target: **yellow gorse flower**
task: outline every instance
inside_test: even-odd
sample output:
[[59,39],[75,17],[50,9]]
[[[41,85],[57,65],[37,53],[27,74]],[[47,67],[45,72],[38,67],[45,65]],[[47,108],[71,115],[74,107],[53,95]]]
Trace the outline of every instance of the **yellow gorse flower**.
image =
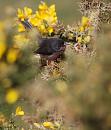
[[20,23],[18,25],[18,32],[24,32],[25,31],[25,27]]
[[24,13],[26,17],[28,17],[32,15],[32,9],[27,7],[24,7]]
[[25,114],[21,107],[19,105],[16,109],[16,116],[23,116]]
[[[24,21],[25,19],[29,19],[31,17],[32,13],[32,9],[27,7],[24,7],[24,9],[22,11],[19,7],[17,14],[18,18],[20,21]],[[25,27],[20,23],[18,25],[18,32],[24,32],[25,31]]]
[[41,24],[41,20],[35,15],[33,15],[29,20],[32,25],[36,27],[40,26]]
[[89,18],[85,16],[83,16],[82,19],[82,26],[84,27],[89,25]]
[[39,6],[39,10],[43,11],[48,9],[48,7],[45,2],[41,2],[41,4]]
[[76,31],[78,35],[77,37],[76,35],[76,39],[78,43],[82,44],[86,44],[90,42],[91,40],[91,34],[92,36],[94,32],[94,28],[92,24],[91,19],[85,16],[83,16],[81,22],[80,26],[77,27]]
[[54,30],[53,26],[57,24],[57,18],[55,9],[55,5],[51,5],[49,8],[46,4],[47,3],[42,2],[39,6],[39,8],[37,12],[36,10],[36,14],[31,17],[30,20],[29,20],[32,25],[38,27],[39,31],[44,34],[45,33],[49,33],[49,34],[53,32]]
[[14,89],[11,89],[7,91],[6,98],[5,98],[7,103],[9,104],[13,104],[14,103],[18,100],[19,96],[19,94],[18,90]]
[[5,43],[0,43],[0,60],[4,54],[6,50],[7,46]]
[[22,21],[26,18],[25,17],[23,10],[19,9],[18,10],[18,15],[17,13],[18,18]]
[[53,27],[48,27],[47,29],[50,35],[54,30]]
[[5,26],[3,22],[0,22],[0,60],[2,58],[7,48],[6,41],[6,35],[4,30]]
[[84,39],[85,44],[86,43],[90,42],[91,38],[90,36],[86,36]]
[[[55,5],[52,5],[48,7],[46,3],[45,2],[41,2],[41,4],[39,6],[37,11],[33,14],[32,13],[32,9],[28,8],[29,7],[24,7],[24,9],[23,10],[19,9],[18,10],[18,18],[20,21],[24,21],[26,18],[30,24],[34,27],[37,27],[40,32],[40,33],[45,34],[52,34],[50,33],[54,32],[54,27],[57,23],[58,22],[55,8]],[[20,23],[18,27],[18,31],[21,32],[25,31],[25,30],[24,26]]]
[[83,42],[82,41],[82,37],[81,36],[77,37],[78,44],[79,43]]
[[24,9],[22,11],[19,7],[17,14],[18,18],[22,21],[24,21],[24,20],[29,18],[32,14],[32,9],[27,7],[24,7]]
[[7,57],[7,62],[10,63],[14,63],[17,59],[19,54],[19,50],[17,49],[12,48],[8,50]]
[[50,129],[54,129],[54,124],[51,122],[44,122],[43,125],[45,128]]
[[79,29],[80,32],[84,32],[85,29],[82,25]]

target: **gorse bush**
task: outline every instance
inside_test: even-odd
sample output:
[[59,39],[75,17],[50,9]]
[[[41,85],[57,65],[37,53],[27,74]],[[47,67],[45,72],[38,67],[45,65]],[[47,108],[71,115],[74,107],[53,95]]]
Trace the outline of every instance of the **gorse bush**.
[[[32,63],[32,56],[31,49],[27,47],[23,49],[18,48],[17,44],[14,41],[13,35],[11,27],[8,27],[7,29],[7,24],[6,26],[5,22],[1,22],[0,25],[0,35],[1,33],[0,42],[0,74],[1,72],[0,79],[0,83],[1,97],[0,103],[3,104],[1,103],[5,104],[6,102],[10,104],[12,104],[16,102],[19,97],[19,90],[18,88],[23,85],[29,80],[33,79],[35,75],[35,74],[34,70],[33,72],[34,66]],[[5,95],[6,92],[6,97]]]

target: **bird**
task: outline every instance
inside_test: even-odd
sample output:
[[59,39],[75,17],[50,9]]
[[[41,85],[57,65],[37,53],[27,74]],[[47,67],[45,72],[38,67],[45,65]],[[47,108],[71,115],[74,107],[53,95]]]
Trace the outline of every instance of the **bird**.
[[[65,59],[65,53],[64,55],[66,48],[66,47],[71,41],[73,44],[77,43],[77,40],[75,36],[74,37],[70,39],[63,36],[62,37],[62,33],[59,37],[40,37],[39,41],[38,39],[39,43],[38,41],[39,46],[34,52],[35,55],[39,54],[40,56],[40,61],[41,67],[43,67],[49,65],[52,61],[57,62],[63,60],[64,57]],[[26,30],[31,30],[33,27],[27,19],[23,20],[25,21],[19,21],[22,23]],[[71,33],[73,33],[72,31]]]
[[[66,42],[62,39],[58,37],[47,37],[45,38],[40,38],[39,42],[39,46],[34,52],[34,54],[39,54],[41,58],[40,60],[41,62],[41,66],[46,66],[48,62],[49,65],[51,62],[51,61],[55,61],[56,62],[58,58],[62,59],[60,58],[64,57],[64,53],[66,48]],[[26,29],[30,30],[32,29],[32,25],[30,24],[28,20],[23,20],[25,21],[21,21],[21,22]]]
[[65,43],[61,38],[51,37],[49,38],[43,38],[41,39],[39,44],[39,48],[34,51],[35,54],[39,54],[41,58],[41,62],[42,66],[48,65],[47,64],[46,60],[47,62],[48,60],[48,64],[52,63],[50,62],[53,61],[57,62],[58,57],[59,59],[63,59],[61,58],[65,55],[64,54],[66,47]]

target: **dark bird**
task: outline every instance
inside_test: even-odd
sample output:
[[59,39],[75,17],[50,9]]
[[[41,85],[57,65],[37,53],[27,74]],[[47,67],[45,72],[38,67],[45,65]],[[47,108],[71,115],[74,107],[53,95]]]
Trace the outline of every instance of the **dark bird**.
[[[76,42],[76,37],[73,37],[73,39],[68,39],[63,37],[63,40],[60,35],[60,38],[55,37],[45,38],[40,38],[39,46],[37,50],[34,51],[34,54],[39,54],[41,58],[40,61],[41,59],[41,66],[46,66],[47,64],[48,62],[48,65],[51,61],[55,61],[57,62],[59,58],[61,60],[64,56],[64,52],[66,48],[67,42],[71,42],[76,43],[77,41]],[[25,21],[21,21],[21,22],[27,30],[28,30],[32,29],[32,25],[27,21],[29,20],[23,20]]]
[[34,53],[36,54],[40,54],[41,58],[41,63],[43,66],[47,64],[45,61],[48,61],[49,64],[51,61],[57,61],[58,57],[59,58],[61,59],[64,54],[64,52],[66,47],[65,43],[62,39],[58,38],[42,38],[40,42],[39,47]]
[[[49,64],[51,61],[57,61],[57,59],[62,57],[64,54],[64,53],[66,46],[64,40],[63,40],[60,38],[54,38],[50,37],[52,38],[41,38],[39,44],[39,48],[33,52],[35,53],[33,54],[39,54],[41,58],[41,66],[43,66],[47,65],[47,60]],[[20,22],[23,24],[26,29],[32,29],[32,25],[27,21],[29,20],[25,20]]]

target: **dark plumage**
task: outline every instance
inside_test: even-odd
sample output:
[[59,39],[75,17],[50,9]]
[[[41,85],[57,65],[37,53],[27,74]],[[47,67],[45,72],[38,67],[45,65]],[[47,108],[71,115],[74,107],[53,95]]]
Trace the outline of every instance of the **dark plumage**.
[[49,64],[50,61],[57,61],[58,58],[62,58],[61,57],[64,53],[66,46],[63,40],[59,38],[42,38],[40,42],[39,47],[35,52],[36,54],[40,54],[41,58],[41,62],[42,66],[46,65],[47,64],[46,62],[47,60]]
[[[65,43],[62,39],[58,38],[41,38],[39,45],[39,48],[33,53],[38,54],[40,54],[41,58],[41,62],[42,66],[47,65],[47,60],[48,62],[53,61],[57,61],[58,58],[62,58],[61,57],[64,53],[66,47]],[[21,22],[24,26],[26,29],[32,29],[32,25],[27,21],[29,20],[23,20],[25,21],[21,21]]]
[[64,42],[62,39],[58,38],[42,38],[40,42],[39,48],[35,51],[35,53],[45,55],[51,55],[56,52],[64,51],[63,47],[64,48],[65,47]]

